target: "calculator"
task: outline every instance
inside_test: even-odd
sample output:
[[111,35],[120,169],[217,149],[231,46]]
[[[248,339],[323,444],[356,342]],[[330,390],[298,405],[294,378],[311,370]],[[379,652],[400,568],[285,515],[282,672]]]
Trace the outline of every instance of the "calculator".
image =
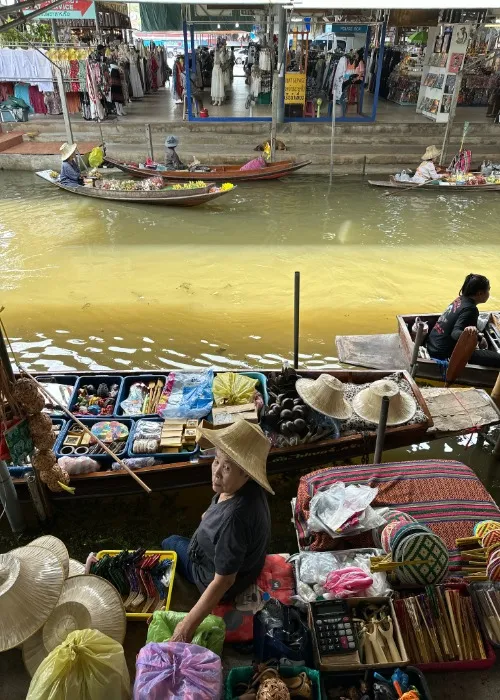
[[357,649],[357,643],[352,616],[350,609],[346,602],[342,600],[320,602],[314,605],[314,626],[316,639],[319,652],[322,656],[337,654],[354,653]]

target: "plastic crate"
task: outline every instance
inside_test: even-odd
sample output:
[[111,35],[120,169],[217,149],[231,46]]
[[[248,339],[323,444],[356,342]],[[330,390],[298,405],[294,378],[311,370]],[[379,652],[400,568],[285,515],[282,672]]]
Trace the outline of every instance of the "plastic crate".
[[[171,575],[165,605],[161,610],[169,611],[176,570],[177,554],[175,551],[155,550],[147,550],[145,553],[146,556],[150,556],[158,554],[160,555],[160,561],[164,561],[166,558],[172,560]],[[146,621],[151,617],[153,610],[145,613],[132,613],[126,612],[126,617],[132,620],[138,621],[142,620]],[[100,559],[107,554],[112,557],[118,555],[122,550],[102,550],[96,554],[96,558]],[[129,550],[130,553],[136,550]]]
[[[374,671],[361,671],[357,672],[342,673],[334,672],[322,672],[321,677],[321,684],[322,700],[328,700],[328,689],[330,684],[336,687],[340,686],[349,687],[355,684],[357,681],[366,680],[371,685]],[[418,689],[420,696],[420,700],[432,700],[427,682],[422,672],[415,667],[411,666],[401,667],[396,665],[392,668],[379,671],[380,674],[389,680],[393,672],[397,668],[401,668],[409,677],[410,685],[414,685]]]
[[[240,683],[250,683],[255,671],[252,667],[236,667],[230,671],[226,680],[225,689],[225,700],[232,700],[237,697],[234,693],[236,686]],[[322,696],[321,694],[320,673],[316,670],[301,666],[282,666],[279,673],[285,678],[296,676],[304,671],[313,684],[313,700],[321,700]]]
[[80,414],[75,411],[79,389],[83,386],[91,384],[97,389],[100,384],[105,383],[109,388],[116,383],[118,387],[117,399],[114,407],[112,416],[116,416],[117,405],[123,382],[123,376],[107,375],[86,375],[84,376],[80,376],[77,381],[72,401],[70,405],[70,411],[76,415],[80,416],[88,417],[104,419],[110,418],[110,416],[93,416],[90,414]]
[[[152,457],[156,459],[161,459],[163,463],[168,464],[166,463],[188,460],[196,454],[199,451],[198,444],[193,451],[182,450],[178,453],[167,453],[163,452],[155,453],[135,453],[132,451],[133,443],[137,426],[137,422],[136,420],[128,439],[126,449],[128,457]],[[151,417],[149,418],[141,418],[138,420],[146,420],[149,422],[153,422],[162,423],[164,419]]]
[[[100,454],[93,454],[77,455],[73,454],[65,455],[60,452],[67,434],[75,423],[72,421],[68,421],[61,432],[55,444],[54,451],[57,457],[70,456],[87,456],[98,462],[112,462],[113,458],[106,453]],[[99,417],[95,418],[82,418],[80,419],[83,424],[90,429],[94,425],[97,423],[109,420],[117,420],[120,422],[125,424],[129,429],[129,434],[124,449],[116,456],[122,459],[127,456],[127,448],[128,440],[133,429],[134,421],[128,418]]]
[[[37,374],[36,377],[37,381],[44,384],[53,383],[68,385],[72,386],[73,390],[68,403],[68,408],[72,407],[75,397],[75,390],[78,379],[78,375],[69,375],[45,374],[41,375]],[[55,417],[64,417],[65,415],[60,409],[58,412],[53,411],[48,415]]]
[[162,380],[165,386],[167,379],[166,375],[153,375],[141,374],[143,375],[128,376],[124,377],[123,383],[116,402],[115,409],[115,414],[119,416],[125,415],[134,418],[146,416],[153,416],[157,414],[149,412],[147,413],[125,414],[120,404],[128,397],[131,386],[136,383],[141,382],[147,384],[152,381],[157,382],[158,380]]

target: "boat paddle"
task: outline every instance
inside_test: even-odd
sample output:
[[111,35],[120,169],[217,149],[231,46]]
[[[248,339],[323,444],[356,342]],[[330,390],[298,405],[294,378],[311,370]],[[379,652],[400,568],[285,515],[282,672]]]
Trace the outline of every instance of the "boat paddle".
[[427,184],[431,181],[424,181],[426,182],[416,185],[411,185],[407,187],[401,188],[396,188],[392,190],[390,190],[384,193],[384,196],[397,195],[401,194],[410,190],[415,190]]

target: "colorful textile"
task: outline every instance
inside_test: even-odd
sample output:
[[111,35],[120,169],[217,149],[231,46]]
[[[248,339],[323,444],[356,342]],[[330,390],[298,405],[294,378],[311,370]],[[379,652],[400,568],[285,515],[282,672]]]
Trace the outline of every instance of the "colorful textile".
[[253,159],[245,164],[240,168],[240,171],[258,170],[266,167],[266,163],[262,155],[260,157]]
[[10,82],[0,82],[0,102],[6,101],[9,97],[14,95],[14,83]]
[[320,489],[327,488],[337,482],[365,484],[378,488],[378,493],[372,505],[376,507],[387,506],[407,513],[428,527],[443,539],[450,553],[450,570],[460,560],[455,539],[471,536],[475,522],[488,519],[500,520],[500,510],[472,470],[460,462],[449,460],[425,460],[419,461],[389,463],[377,465],[351,465],[321,469],[304,476],[300,479],[295,507],[294,518],[301,548],[314,551],[325,551],[373,546],[371,533],[365,533],[347,538],[333,540],[330,536],[323,532],[307,534],[307,524],[311,498]]
[[[260,602],[259,590],[266,593],[286,605],[291,604],[295,589],[295,581],[292,564],[288,563],[281,554],[266,555],[265,564],[256,582],[257,600],[252,603]],[[240,606],[239,597],[235,602],[219,604],[212,612],[223,619],[226,626],[226,643],[253,641],[253,620],[255,610],[247,603]],[[245,599],[245,593],[240,597]]]
[[44,94],[40,92],[39,88],[36,86],[29,86],[29,99],[35,113],[40,114],[47,114],[47,107],[44,98]]

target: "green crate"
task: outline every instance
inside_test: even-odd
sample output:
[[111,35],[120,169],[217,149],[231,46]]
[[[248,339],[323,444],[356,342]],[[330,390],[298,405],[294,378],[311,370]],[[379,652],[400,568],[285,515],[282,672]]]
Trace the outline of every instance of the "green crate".
[[[234,697],[233,692],[234,688],[240,683],[250,683],[254,672],[253,667],[236,667],[231,670],[226,680],[225,689],[225,700],[233,700]],[[320,674],[319,671],[300,666],[284,666],[280,668],[280,675],[286,678],[296,676],[304,671],[311,681],[313,686],[313,700],[321,700]]]

